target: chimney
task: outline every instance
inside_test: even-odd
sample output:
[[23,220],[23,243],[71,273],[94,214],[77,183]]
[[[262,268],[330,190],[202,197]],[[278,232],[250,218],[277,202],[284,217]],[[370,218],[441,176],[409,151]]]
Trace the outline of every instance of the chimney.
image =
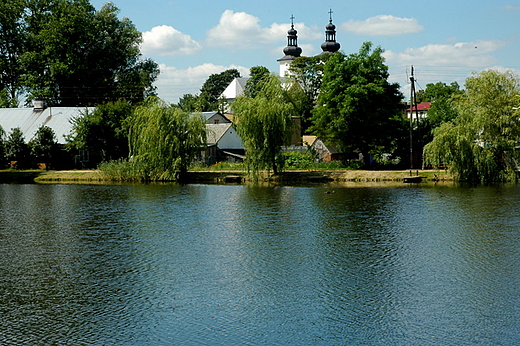
[[46,102],[44,100],[36,99],[32,101],[33,105],[33,111],[36,112],[40,112],[47,108]]

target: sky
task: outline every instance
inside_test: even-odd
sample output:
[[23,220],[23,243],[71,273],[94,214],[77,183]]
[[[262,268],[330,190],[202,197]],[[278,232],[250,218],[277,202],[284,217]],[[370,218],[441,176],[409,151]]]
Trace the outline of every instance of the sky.
[[[329,10],[337,30],[336,39],[345,54],[357,53],[363,42],[369,41],[385,50],[384,56],[390,72],[389,82],[398,82],[406,98],[410,92],[410,72],[413,65],[417,89],[424,89],[428,83],[443,82],[449,84],[455,81],[461,85],[472,72],[493,68],[501,71],[512,70],[520,76],[520,0],[358,0],[300,1],[270,0],[211,1],[195,0],[114,0],[113,2],[120,10],[119,16],[129,18],[143,35],[141,50],[144,57],[153,59],[160,67],[161,73],[155,84],[160,98],[175,104],[185,94],[198,94],[203,83],[212,74],[235,68],[246,78],[252,66],[264,66],[277,75],[280,67],[277,60],[283,56],[283,49],[287,44],[287,33],[294,15],[294,27],[298,32],[298,44],[302,49],[302,56],[314,56],[321,52],[320,46],[325,40],[325,26],[329,23]],[[98,11],[107,0],[90,0]]]

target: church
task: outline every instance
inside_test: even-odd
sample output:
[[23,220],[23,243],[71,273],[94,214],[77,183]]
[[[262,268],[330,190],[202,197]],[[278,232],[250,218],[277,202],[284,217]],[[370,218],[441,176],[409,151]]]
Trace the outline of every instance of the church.
[[[277,60],[280,65],[279,76],[283,77],[289,74],[289,67],[293,60],[301,56],[302,50],[297,43],[297,30],[294,29],[294,16],[291,16],[291,27],[288,32],[287,41],[287,46],[283,50],[285,56]],[[326,26],[325,35],[325,42],[321,44],[322,51],[320,55],[333,53],[338,51],[340,48],[340,44],[336,40],[336,28],[332,21],[332,11],[329,11],[330,17],[329,22]]]
[[[294,27],[294,16],[291,16],[291,26],[287,33],[287,45],[283,50],[284,56],[277,60],[279,63],[279,77],[285,77],[290,73],[289,69],[293,60],[301,56],[302,52],[302,48],[298,46],[298,40],[297,31]],[[325,41],[321,45],[322,52],[318,55],[329,54],[336,52],[340,49],[340,44],[336,40],[336,27],[332,22],[332,11],[329,11],[329,22],[325,28]],[[249,78],[245,77],[235,78],[222,93],[222,97],[230,104],[239,96],[243,95],[244,93],[246,83]]]

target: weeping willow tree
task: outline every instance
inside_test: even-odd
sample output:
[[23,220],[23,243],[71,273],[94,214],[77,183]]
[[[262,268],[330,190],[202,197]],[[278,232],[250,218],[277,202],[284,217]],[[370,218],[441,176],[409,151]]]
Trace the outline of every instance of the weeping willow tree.
[[451,121],[443,124],[434,130],[434,139],[424,147],[425,165],[440,166],[448,166],[459,181],[480,182],[517,181],[517,168],[520,164],[520,114],[518,110],[520,88],[519,79],[511,72],[502,73],[490,70],[474,74],[466,80],[466,89],[464,95],[455,101],[456,110],[459,115]]
[[[111,176],[118,176],[120,180],[161,181],[179,181],[187,171],[189,166],[193,159],[200,155],[206,141],[205,122],[201,116],[191,116],[177,108],[171,106],[156,98],[151,98],[143,105],[136,108],[133,115],[128,120],[130,156],[130,160],[120,165],[109,164],[99,167]],[[124,174],[120,173],[123,166]],[[111,173],[118,170],[117,174]]]
[[254,97],[240,96],[232,105],[233,112],[235,119],[237,132],[243,140],[246,153],[246,167],[251,174],[255,175],[262,170],[272,170],[275,174],[279,173],[277,159],[283,146],[289,144],[293,123],[292,117],[295,113],[295,109],[290,100],[290,92],[277,77],[271,75],[264,79],[258,87]]

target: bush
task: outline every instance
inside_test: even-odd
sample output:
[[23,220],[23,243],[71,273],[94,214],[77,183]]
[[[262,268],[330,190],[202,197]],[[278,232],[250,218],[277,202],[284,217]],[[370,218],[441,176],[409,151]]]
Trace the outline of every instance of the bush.
[[302,152],[292,151],[288,151],[290,152],[285,152],[280,155],[280,158],[283,164],[283,169],[309,169],[315,167],[316,157],[314,153],[310,151]]

